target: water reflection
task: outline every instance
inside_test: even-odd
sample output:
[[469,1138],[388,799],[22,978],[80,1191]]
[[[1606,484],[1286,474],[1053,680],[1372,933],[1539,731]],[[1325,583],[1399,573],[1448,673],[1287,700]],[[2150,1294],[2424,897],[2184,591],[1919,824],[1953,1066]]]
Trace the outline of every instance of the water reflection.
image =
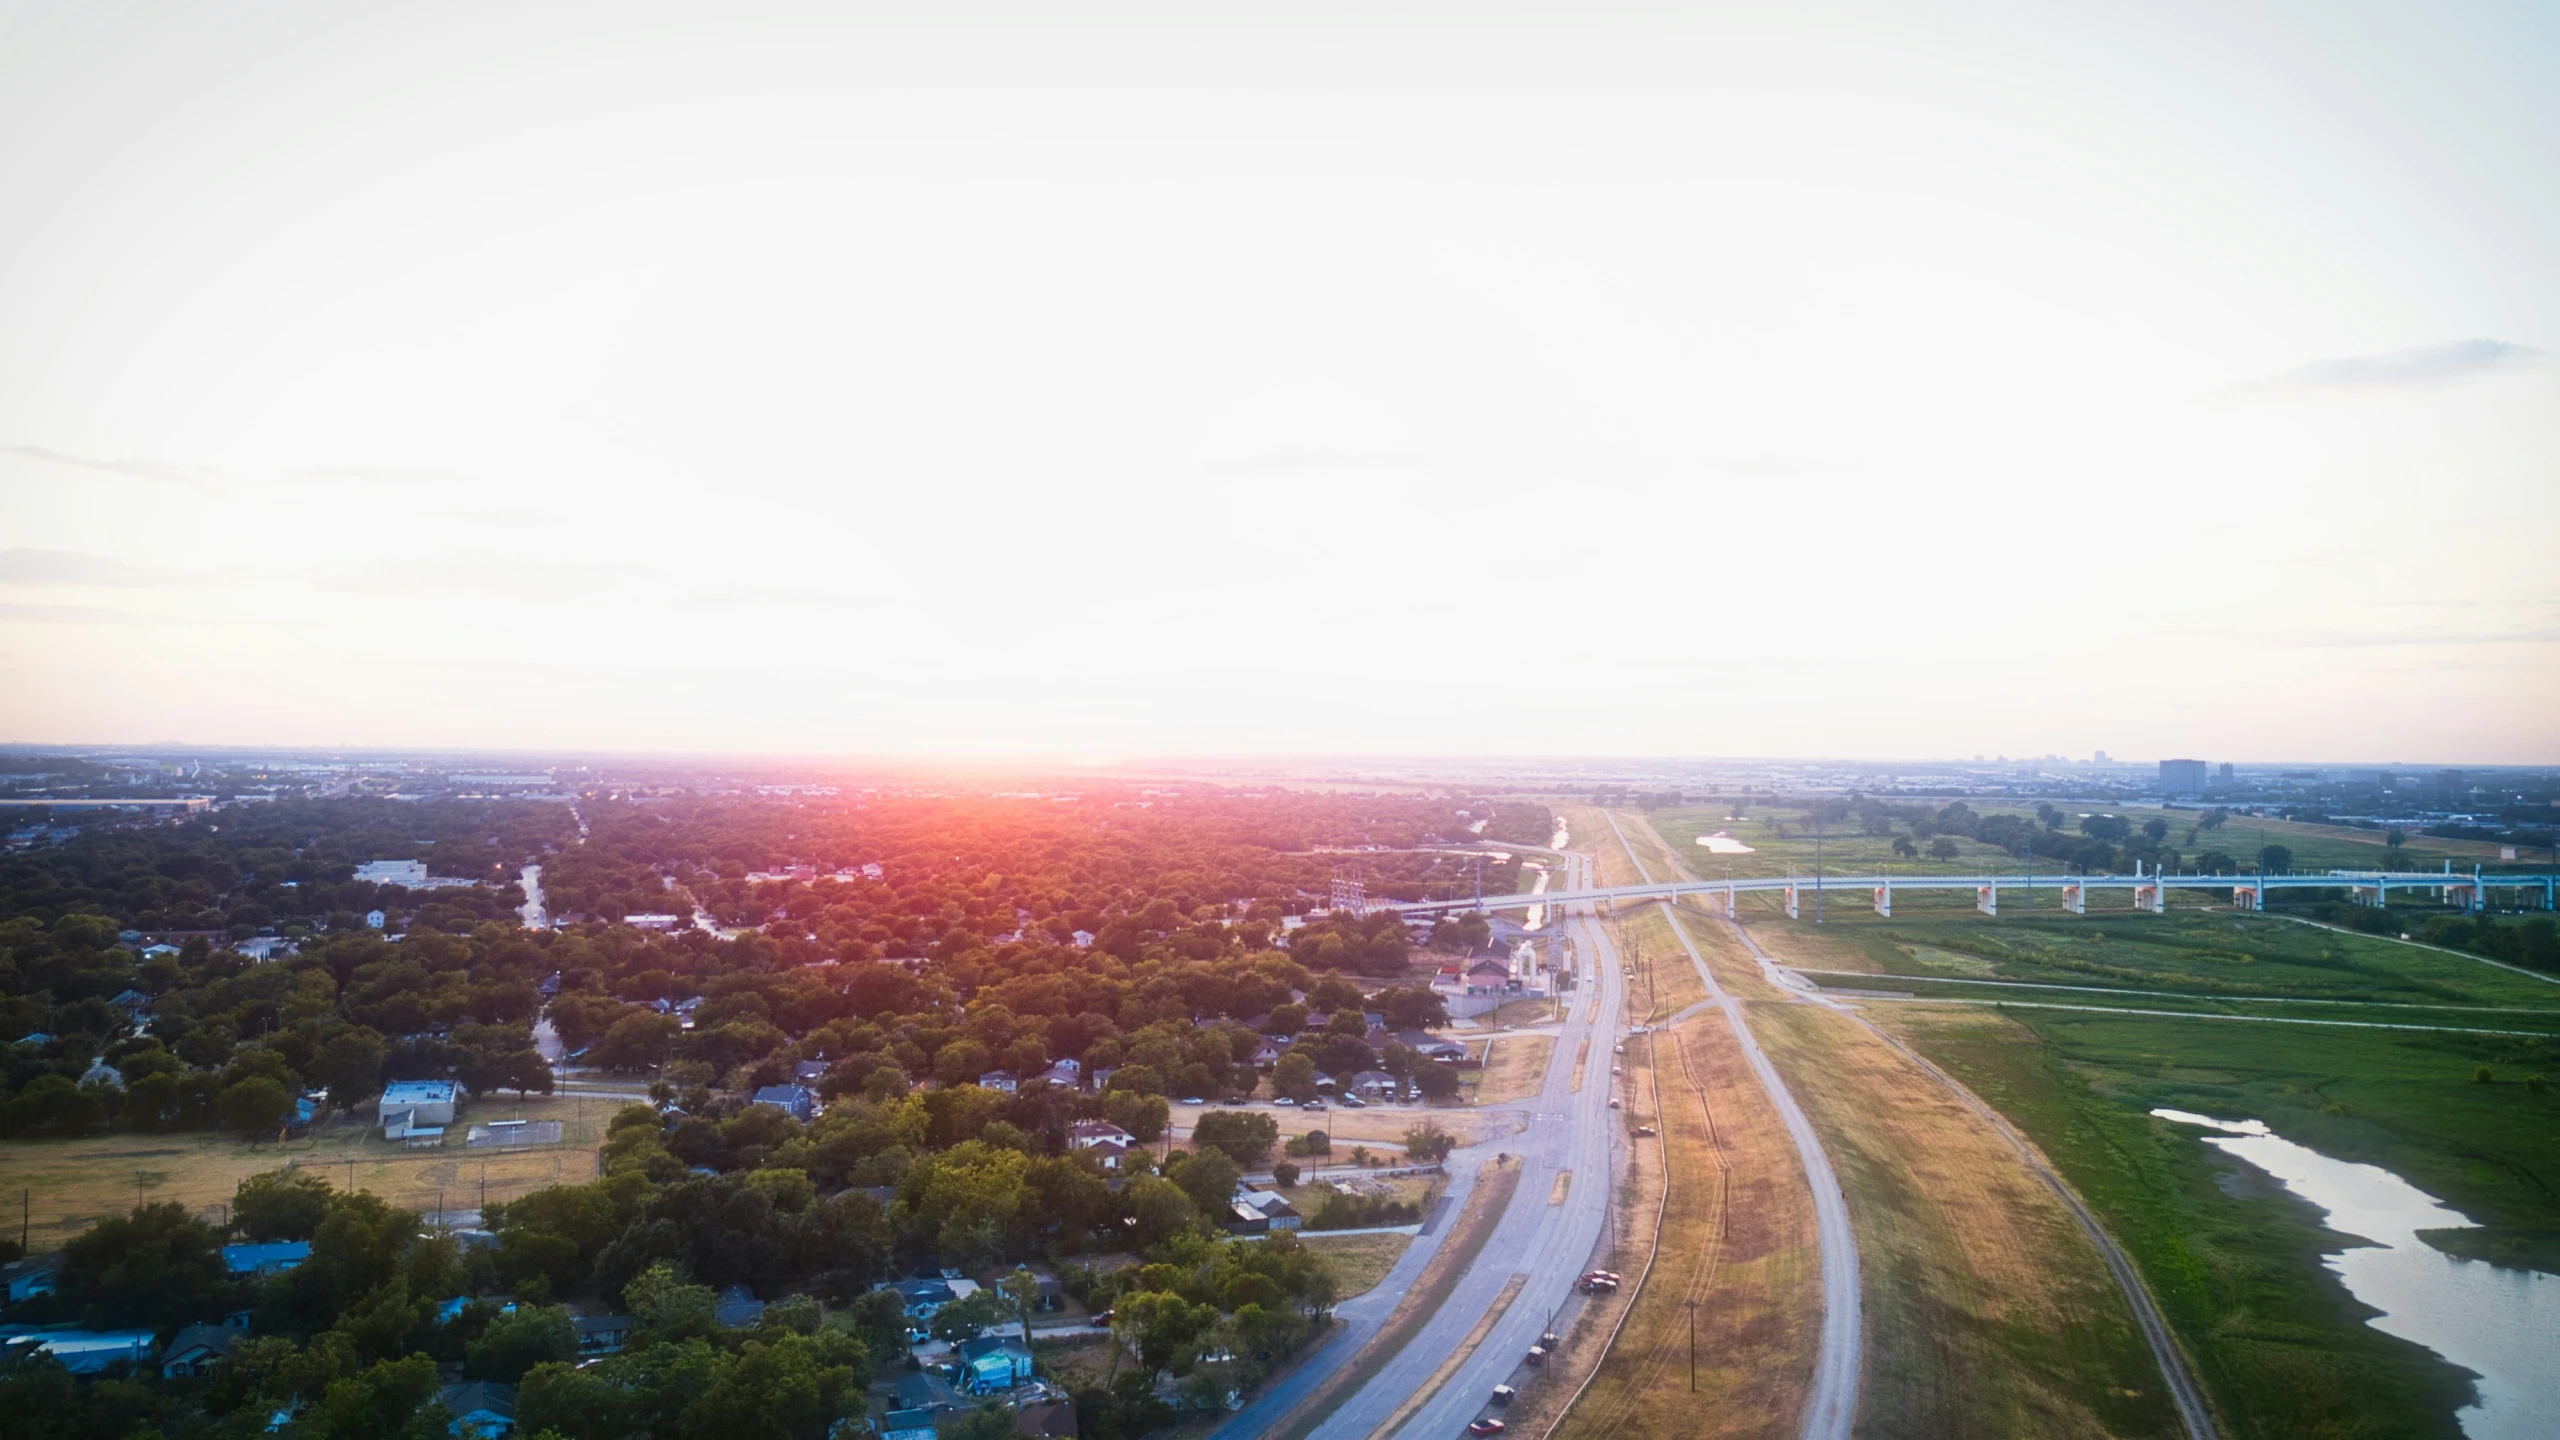
[[2471,1440],[2544,1440],[2560,1433],[2560,1369],[2552,1359],[2560,1327],[2560,1275],[2512,1270],[2446,1255],[2424,1243],[2417,1231],[2441,1228],[2472,1228],[2476,1223],[2380,1167],[2335,1160],[2276,1135],[2258,1120],[2225,1121],[2178,1110],[2153,1109],[2157,1117],[2225,1132],[2205,1142],[2247,1160],[2326,1213],[2328,1228],[2370,1243],[2329,1255],[2325,1262],[2357,1299],[2383,1312],[2369,1321],[2375,1328],[2419,1344],[2478,1375],[2479,1402],[2456,1415]]

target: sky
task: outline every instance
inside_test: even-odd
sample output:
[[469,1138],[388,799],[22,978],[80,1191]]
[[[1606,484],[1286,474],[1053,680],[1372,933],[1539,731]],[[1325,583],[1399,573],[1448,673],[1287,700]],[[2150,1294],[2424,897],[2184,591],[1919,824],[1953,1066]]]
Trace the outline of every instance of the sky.
[[2560,764],[2560,10],[2541,4],[1076,5],[0,4],[0,740],[1072,756],[1296,753],[2203,757]]

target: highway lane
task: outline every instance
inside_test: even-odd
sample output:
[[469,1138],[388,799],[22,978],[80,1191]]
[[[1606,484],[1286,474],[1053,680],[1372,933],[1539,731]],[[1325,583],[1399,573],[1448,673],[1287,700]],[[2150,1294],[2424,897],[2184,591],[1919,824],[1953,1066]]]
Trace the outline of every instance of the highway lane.
[[[1584,971],[1598,978],[1597,1020],[1589,991],[1577,994],[1573,1015],[1560,1034],[1542,1092],[1526,1108],[1526,1127],[1507,1140],[1490,1141],[1478,1150],[1504,1150],[1516,1157],[1523,1170],[1509,1205],[1477,1260],[1411,1344],[1316,1432],[1317,1440],[1361,1440],[1417,1396],[1485,1318],[1515,1274],[1526,1279],[1484,1336],[1393,1433],[1400,1437],[1453,1437],[1487,1407],[1491,1388],[1505,1381],[1572,1296],[1574,1283],[1593,1261],[1603,1241],[1623,1131],[1611,1109],[1610,1048],[1620,1030],[1624,992],[1617,955],[1602,927],[1587,916],[1572,921]],[[1575,1058],[1587,1038],[1591,1046],[1580,1093],[1570,1089]],[[1573,1173],[1563,1204],[1550,1204],[1559,1171]]]
[[[1518,1157],[1525,1170],[1497,1229],[1439,1309],[1388,1364],[1311,1432],[1320,1440],[1364,1440],[1420,1391],[1481,1320],[1516,1272],[1530,1277],[1500,1321],[1398,1434],[1455,1436],[1481,1409],[1491,1389],[1515,1368],[1591,1262],[1605,1229],[1620,1132],[1609,1109],[1608,1050],[1620,1028],[1623,993],[1618,958],[1602,928],[1587,915],[1567,920],[1591,988],[1575,992],[1538,1097],[1480,1111],[1485,1138],[1452,1154],[1443,1208],[1378,1286],[1336,1307],[1341,1329],[1307,1360],[1214,1430],[1212,1440],[1244,1440],[1266,1434],[1372,1339],[1430,1262],[1465,1208],[1484,1162],[1501,1153]],[[1574,1060],[1586,1036],[1593,1046],[1579,1095],[1570,1090]],[[1575,1172],[1564,1205],[1548,1204],[1559,1168]],[[1591,1018],[1594,992],[1601,998],[1598,1019]]]

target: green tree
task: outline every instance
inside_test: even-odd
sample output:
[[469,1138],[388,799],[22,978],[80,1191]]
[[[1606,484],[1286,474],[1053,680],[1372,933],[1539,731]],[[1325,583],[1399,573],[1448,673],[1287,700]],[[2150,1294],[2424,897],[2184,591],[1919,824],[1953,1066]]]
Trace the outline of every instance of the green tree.
[[1201,1215],[1221,1220],[1228,1215],[1238,1181],[1238,1168],[1224,1151],[1211,1148],[1199,1150],[1177,1158],[1167,1169],[1167,1178],[1180,1188]]
[[654,1068],[662,1062],[680,1033],[680,1025],[673,1017],[641,1010],[615,1021],[602,1040],[593,1047],[591,1059],[604,1069],[629,1073],[643,1072]]
[[1038,1279],[1025,1267],[1019,1267],[1002,1279],[995,1288],[1021,1325],[1021,1337],[1027,1345],[1031,1338],[1032,1319],[1039,1309],[1040,1289]]
[[333,1193],[324,1177],[284,1169],[248,1176],[236,1187],[230,1215],[232,1227],[247,1240],[255,1242],[306,1240],[314,1235],[327,1214]]
[[1445,1160],[1455,1147],[1455,1138],[1434,1121],[1426,1121],[1409,1129],[1403,1138],[1408,1156],[1418,1161],[1435,1162]]
[[1294,1188],[1299,1182],[1301,1175],[1300,1169],[1295,1163],[1283,1160],[1274,1166],[1273,1171],[1275,1182],[1283,1188]]
[[161,1330],[221,1313],[229,1290],[216,1232],[189,1217],[181,1204],[159,1203],[137,1207],[129,1215],[103,1220],[66,1245],[59,1283],[60,1298],[94,1327],[145,1326]]
[[1314,1082],[1315,1065],[1309,1056],[1294,1049],[1279,1059],[1274,1069],[1273,1088],[1278,1095],[1303,1102],[1315,1098],[1318,1092]]
[[1266,1161],[1280,1133],[1277,1121],[1269,1115],[1250,1111],[1219,1109],[1202,1114],[1195,1125],[1192,1138],[1196,1146],[1216,1148],[1226,1153],[1241,1170],[1254,1170]]
[[576,1332],[566,1309],[558,1306],[520,1305],[514,1314],[496,1317],[466,1348],[465,1373],[472,1378],[516,1383],[537,1365],[547,1362],[572,1363],[577,1357]]
[[282,1083],[265,1075],[251,1075],[229,1085],[221,1092],[217,1103],[220,1116],[226,1129],[253,1135],[278,1129],[290,1108],[293,1099]]
[[2289,848],[2279,844],[2269,844],[2262,847],[2259,856],[2262,872],[2270,874],[2283,874],[2289,872],[2293,861],[2293,855]]
[[935,1338],[955,1344],[977,1337],[984,1329],[999,1324],[1005,1317],[1005,1303],[995,1292],[981,1288],[940,1307],[929,1322],[928,1328]]

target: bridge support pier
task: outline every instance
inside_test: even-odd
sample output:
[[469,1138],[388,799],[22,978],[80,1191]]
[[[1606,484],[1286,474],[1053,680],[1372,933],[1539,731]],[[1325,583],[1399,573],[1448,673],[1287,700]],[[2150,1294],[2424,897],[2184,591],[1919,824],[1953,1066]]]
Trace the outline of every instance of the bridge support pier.
[[2378,883],[2370,886],[2361,885],[2352,887],[2352,894],[2355,902],[2374,908],[2383,908],[2386,904],[2386,887]]
[[2064,909],[2069,913],[2083,915],[2087,914],[2087,900],[2086,887],[2076,883],[2065,883],[2062,888],[2062,897]]
[[1980,912],[1996,918],[1998,911],[1998,896],[1996,884],[1977,886],[1977,908]]
[[1890,883],[1874,887],[1873,901],[1876,914],[1890,919],[1892,912],[1892,892]]
[[2248,911],[2263,911],[2263,894],[2258,886],[2234,886],[2232,894],[2232,902],[2235,908]]
[[1790,919],[1800,919],[1799,887],[1791,883],[1786,888],[1784,894],[1785,912]]
[[2166,887],[2156,882],[2151,884],[2139,885],[2134,888],[2134,897],[2137,910],[2156,914],[2165,913]]

